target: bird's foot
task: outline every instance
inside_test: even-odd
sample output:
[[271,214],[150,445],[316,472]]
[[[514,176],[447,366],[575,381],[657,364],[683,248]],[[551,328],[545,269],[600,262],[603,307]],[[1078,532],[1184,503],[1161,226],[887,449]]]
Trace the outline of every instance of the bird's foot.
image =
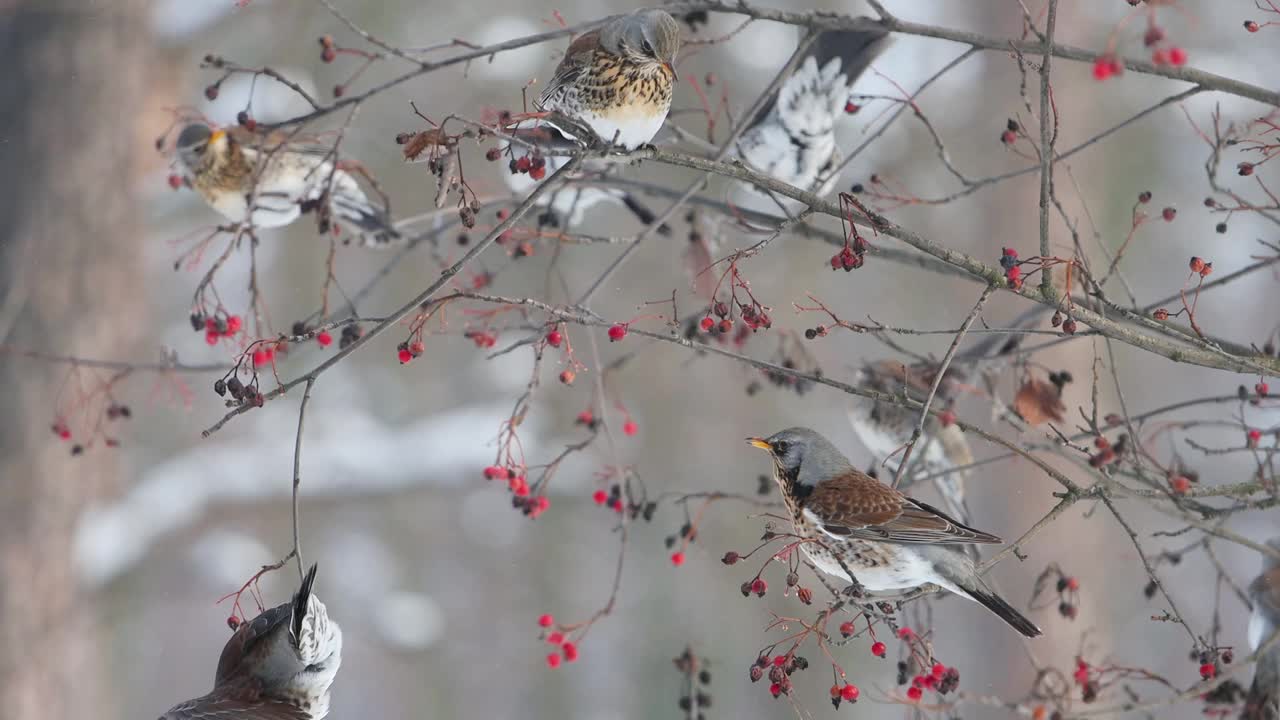
[[853,579],[850,584],[841,590],[841,594],[847,597],[856,599],[863,598],[867,596],[866,588],[859,582],[855,579]]

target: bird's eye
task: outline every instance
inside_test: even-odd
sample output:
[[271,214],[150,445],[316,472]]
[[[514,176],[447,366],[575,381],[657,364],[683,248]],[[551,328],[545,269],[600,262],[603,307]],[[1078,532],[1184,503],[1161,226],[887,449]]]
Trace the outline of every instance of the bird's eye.
[[654,49],[651,44],[648,40],[642,40],[642,51],[646,54],[651,56],[655,55]]
[[788,443],[784,441],[778,441],[774,442],[772,446],[775,453],[779,455],[785,455],[789,447]]

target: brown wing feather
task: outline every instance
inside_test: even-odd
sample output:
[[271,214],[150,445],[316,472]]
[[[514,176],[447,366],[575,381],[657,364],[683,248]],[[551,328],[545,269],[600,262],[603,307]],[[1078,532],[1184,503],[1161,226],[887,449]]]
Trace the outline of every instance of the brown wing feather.
[[246,656],[260,640],[274,629],[289,622],[292,612],[292,603],[284,603],[261,613],[251,621],[242,623],[225,645],[219,659],[215,677],[215,686],[224,684],[233,676]]
[[211,694],[176,705],[164,714],[159,720],[309,720],[310,714],[295,706],[276,701],[256,701],[235,699]]
[[599,30],[593,30],[577,37],[571,42],[548,84],[540,95],[537,105],[541,108],[546,101],[567,85],[574,83],[584,69],[590,66],[595,53],[600,46]]
[[969,527],[927,504],[914,500],[861,472],[855,470],[818,484],[802,505],[822,523],[822,529],[829,534],[861,539],[903,543],[954,544],[977,543],[1001,543],[999,537]]

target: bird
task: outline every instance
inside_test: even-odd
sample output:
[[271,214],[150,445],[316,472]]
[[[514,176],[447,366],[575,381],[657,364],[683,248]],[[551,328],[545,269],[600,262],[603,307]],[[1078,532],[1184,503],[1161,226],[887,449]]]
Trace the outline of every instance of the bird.
[[540,111],[561,114],[587,126],[603,141],[629,151],[650,143],[664,123],[670,109],[676,73],[674,66],[681,38],[679,26],[670,14],[662,10],[648,9],[615,18],[600,28],[583,34],[573,40],[535,105]]
[[[1248,641],[1252,650],[1257,651],[1280,629],[1280,562],[1273,555],[1264,555],[1260,574],[1248,587],[1248,594],[1253,607],[1248,627]],[[1277,720],[1280,716],[1280,645],[1273,645],[1256,661],[1253,681],[1247,695],[1242,720]],[[1269,540],[1266,545],[1274,551],[1280,552],[1280,536]]]
[[[910,441],[919,420],[919,410],[884,400],[855,397],[848,408],[848,416],[855,434],[873,456],[883,461],[890,471],[896,473],[904,446]],[[955,423],[943,423],[935,415],[927,419],[909,462],[922,474],[930,475],[973,464],[974,457],[963,431]],[[856,371],[853,383],[856,387],[890,395],[903,394],[919,403],[924,401],[937,375],[938,363],[922,362],[906,365],[900,362],[886,360],[865,363]],[[1017,350],[1023,336],[993,334],[953,359],[939,385],[934,404],[945,407],[965,388],[975,362],[997,360]],[[965,471],[954,471],[933,480],[946,512],[966,523],[969,515],[965,502]],[[1026,328],[1040,321],[1045,313],[1041,305],[1024,312],[1011,323],[1012,328]]]
[[[572,42],[534,106],[541,117],[523,119],[508,128],[509,134],[555,152],[578,149],[580,144],[590,141],[564,122],[557,122],[557,114],[589,129],[602,141],[629,151],[651,142],[668,116],[677,75],[673,67],[680,44],[680,30],[674,18],[663,10],[641,10],[615,18],[599,29],[582,34]],[[577,186],[558,189],[539,198],[539,205],[548,209],[555,221],[571,226],[579,225],[587,211],[598,204],[621,204],[647,226],[656,215],[632,194],[613,188]],[[525,197],[546,173],[558,171],[567,161],[567,156],[553,155],[543,158],[545,169],[535,174],[516,170],[517,155],[540,157],[540,150],[519,149],[508,142],[502,152],[511,156],[511,172],[504,176],[510,190]],[[665,225],[660,232],[670,234]]]
[[217,667],[213,689],[208,694],[176,705],[161,716],[160,720],[320,720],[329,713],[330,687],[341,665],[342,633],[337,623],[329,618],[326,608],[313,592],[317,566],[311,565],[292,601],[264,611],[251,621],[241,622],[223,649]]
[[[815,38],[796,70],[781,84],[776,93],[753,117],[748,128],[736,144],[737,156],[751,169],[803,190],[821,195],[830,193],[837,179],[842,157],[835,137],[840,120],[858,107],[850,98],[853,86],[860,76],[890,43],[888,32],[880,29],[823,31]],[[738,204],[759,206],[762,196],[753,190],[748,194],[736,193]]]
[[246,222],[257,228],[275,228],[291,224],[305,211],[328,203],[321,211],[350,225],[358,233],[361,244],[367,247],[384,247],[400,243],[405,238],[393,227],[387,209],[373,205],[351,174],[335,166],[329,150],[287,144],[282,140],[266,138],[238,129],[214,129],[200,121],[186,125],[179,133],[176,144],[178,159],[188,174],[192,186],[208,205],[234,224]]
[[929,505],[913,499],[856,469],[830,441],[811,428],[791,427],[766,438],[750,437],[746,442],[769,453],[773,461],[775,478],[805,554],[821,572],[872,592],[904,590],[930,583],[980,603],[1025,637],[1041,636],[1041,630],[1002,598],[980,578],[973,560],[960,548],[967,543],[1002,543],[999,537],[970,527]]

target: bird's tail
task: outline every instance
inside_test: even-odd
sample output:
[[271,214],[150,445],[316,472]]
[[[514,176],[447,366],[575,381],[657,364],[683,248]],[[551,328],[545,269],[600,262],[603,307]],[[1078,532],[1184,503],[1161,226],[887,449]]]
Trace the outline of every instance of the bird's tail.
[[1273,650],[1270,656],[1262,656],[1255,666],[1255,674],[1246,698],[1244,708],[1240,716],[1241,720],[1280,720],[1280,671],[1278,658],[1274,657],[1277,653]]
[[800,131],[808,137],[830,132],[836,119],[843,112],[852,85],[889,43],[889,32],[879,29],[824,31],[812,43],[806,56],[769,102],[765,103],[749,125],[754,126],[775,110],[787,120],[788,131]]
[[362,193],[356,194],[337,192],[335,188],[332,204],[334,215],[347,222],[359,232],[361,246],[376,248],[384,248],[403,243],[406,239],[393,225],[389,216],[384,210],[371,204]]
[[294,639],[302,638],[303,626],[310,604],[310,599],[318,566],[317,564],[313,564],[304,577],[300,586],[293,599],[292,606],[292,614],[290,628]]
[[964,594],[982,605],[1006,622],[1010,626],[1026,637],[1033,638],[1042,635],[1042,630],[978,579],[971,587],[960,587]]

